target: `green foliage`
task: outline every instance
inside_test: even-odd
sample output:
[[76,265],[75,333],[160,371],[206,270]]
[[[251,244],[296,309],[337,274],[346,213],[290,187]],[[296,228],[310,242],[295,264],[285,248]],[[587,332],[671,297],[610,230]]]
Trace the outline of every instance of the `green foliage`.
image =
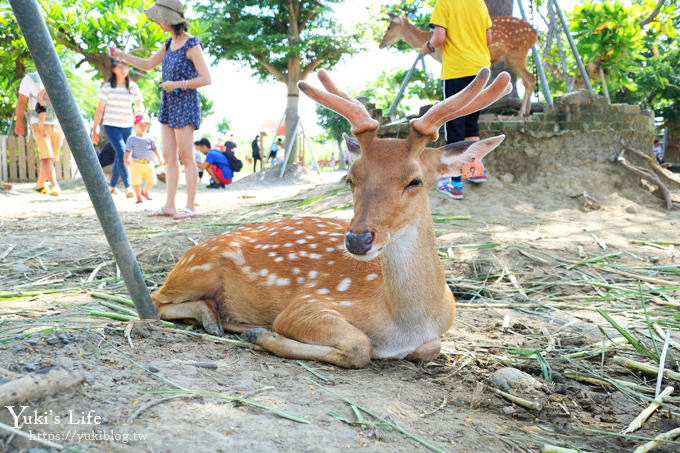
[[231,123],[227,118],[223,118],[217,125],[217,129],[218,133],[222,135],[226,135],[231,129]]
[[[357,42],[361,36],[359,32],[352,33],[342,30],[333,18],[331,6],[341,0],[242,0],[214,0],[196,7],[204,21],[209,24],[211,33],[206,42],[209,53],[218,59],[237,60],[249,66],[262,79],[273,77],[282,82],[296,82],[299,74],[289,74],[290,70],[312,67],[332,67],[345,54],[355,53],[358,49]],[[288,6],[293,5],[293,13]]]
[[201,110],[201,120],[203,120],[214,113],[213,106],[214,108],[214,102],[209,98],[199,89],[200,104]]
[[317,119],[317,124],[323,128],[326,134],[325,139],[332,139],[338,142],[342,141],[342,133],[351,134],[349,121],[342,116],[331,110],[317,103],[316,109]]
[[589,2],[585,4],[576,6],[572,14],[573,19],[569,25],[576,36],[579,53],[593,62],[601,64],[607,75],[607,82],[610,89],[614,91],[624,87],[628,90],[633,91],[637,89],[635,82],[628,77],[628,73],[635,71],[641,66],[642,52],[644,48],[643,37],[643,31],[636,24],[636,20],[631,10],[616,0],[615,2],[593,3]]
[[[409,70],[394,69],[388,72],[384,71],[373,81],[369,82],[367,87],[360,91],[359,95],[368,97],[375,105],[386,113],[391,105],[400,87]],[[410,100],[420,100],[424,103],[440,99],[440,88],[438,79],[431,78],[421,69],[416,69],[395,112],[397,114],[402,114],[406,112],[405,101]]]
[[[588,3],[576,6],[572,15],[571,27],[578,41],[578,48],[585,62],[599,62],[604,69],[613,102],[622,102],[640,105],[654,110],[656,115],[662,116],[667,120],[680,118],[680,82],[677,78],[680,68],[680,50],[678,46],[676,36],[680,27],[680,12],[671,2],[663,6],[653,21],[643,27],[638,24],[649,15],[656,5],[656,0],[637,0],[630,6],[625,6],[619,2]],[[595,81],[593,85],[598,86],[602,81]]]

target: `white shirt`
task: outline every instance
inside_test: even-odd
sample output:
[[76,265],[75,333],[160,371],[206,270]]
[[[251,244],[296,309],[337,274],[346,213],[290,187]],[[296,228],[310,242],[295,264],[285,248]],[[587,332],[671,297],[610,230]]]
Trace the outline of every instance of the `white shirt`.
[[[18,92],[19,94],[28,97],[30,108],[30,117],[29,124],[33,124],[38,123],[38,117],[36,112],[35,114],[35,109],[38,99],[39,94],[44,88],[43,84],[34,82],[30,74],[26,74],[22,80]],[[45,120],[45,124],[49,124],[58,125],[58,119],[50,121]],[[36,73],[38,80],[41,79],[36,71]]]
[[130,80],[129,91],[124,84],[117,84],[115,88],[112,88],[110,83],[106,82],[102,85],[99,98],[99,102],[106,104],[103,117],[103,124],[109,126],[121,127],[122,128],[132,127],[134,123],[132,104],[143,101],[140,91],[136,83]]

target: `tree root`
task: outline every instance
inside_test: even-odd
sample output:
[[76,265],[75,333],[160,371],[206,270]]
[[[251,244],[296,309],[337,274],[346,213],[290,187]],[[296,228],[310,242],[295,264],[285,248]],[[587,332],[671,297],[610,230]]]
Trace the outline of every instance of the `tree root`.
[[[655,159],[639,151],[628,148],[624,148],[616,158],[617,161],[627,169],[641,178],[659,188],[654,194],[663,198],[667,210],[675,209],[680,209],[680,202],[673,200],[669,190],[664,182],[671,183],[677,183],[680,187],[680,180],[658,164]],[[626,151],[644,160],[652,170],[634,165],[622,156]],[[663,183],[661,179],[665,179]]]

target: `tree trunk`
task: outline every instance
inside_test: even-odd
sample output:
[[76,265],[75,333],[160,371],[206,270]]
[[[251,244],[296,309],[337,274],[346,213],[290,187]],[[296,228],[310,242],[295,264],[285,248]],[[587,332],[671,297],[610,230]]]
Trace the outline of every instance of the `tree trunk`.
[[297,84],[301,77],[300,58],[292,58],[288,61],[287,84],[287,101],[285,115],[285,132],[284,149],[288,150],[292,141],[291,153],[287,163],[293,163],[297,162],[297,148],[294,143],[296,139],[294,132],[295,125],[298,120],[299,89]]
[[344,170],[346,169],[345,160],[345,154],[343,148],[344,140],[341,138],[337,138],[336,141],[339,152],[339,166],[340,170]]

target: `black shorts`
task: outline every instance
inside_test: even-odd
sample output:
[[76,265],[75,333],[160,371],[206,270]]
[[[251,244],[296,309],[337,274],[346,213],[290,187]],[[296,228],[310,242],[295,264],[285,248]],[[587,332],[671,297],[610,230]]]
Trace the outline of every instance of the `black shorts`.
[[[479,116],[479,112],[475,112],[468,115],[446,122],[445,127],[445,140],[447,144],[465,140],[468,137],[479,137],[479,131],[478,122]],[[452,79],[442,80],[443,99],[446,99],[460,92],[471,83],[475,76],[468,76],[466,77],[456,78]]]

